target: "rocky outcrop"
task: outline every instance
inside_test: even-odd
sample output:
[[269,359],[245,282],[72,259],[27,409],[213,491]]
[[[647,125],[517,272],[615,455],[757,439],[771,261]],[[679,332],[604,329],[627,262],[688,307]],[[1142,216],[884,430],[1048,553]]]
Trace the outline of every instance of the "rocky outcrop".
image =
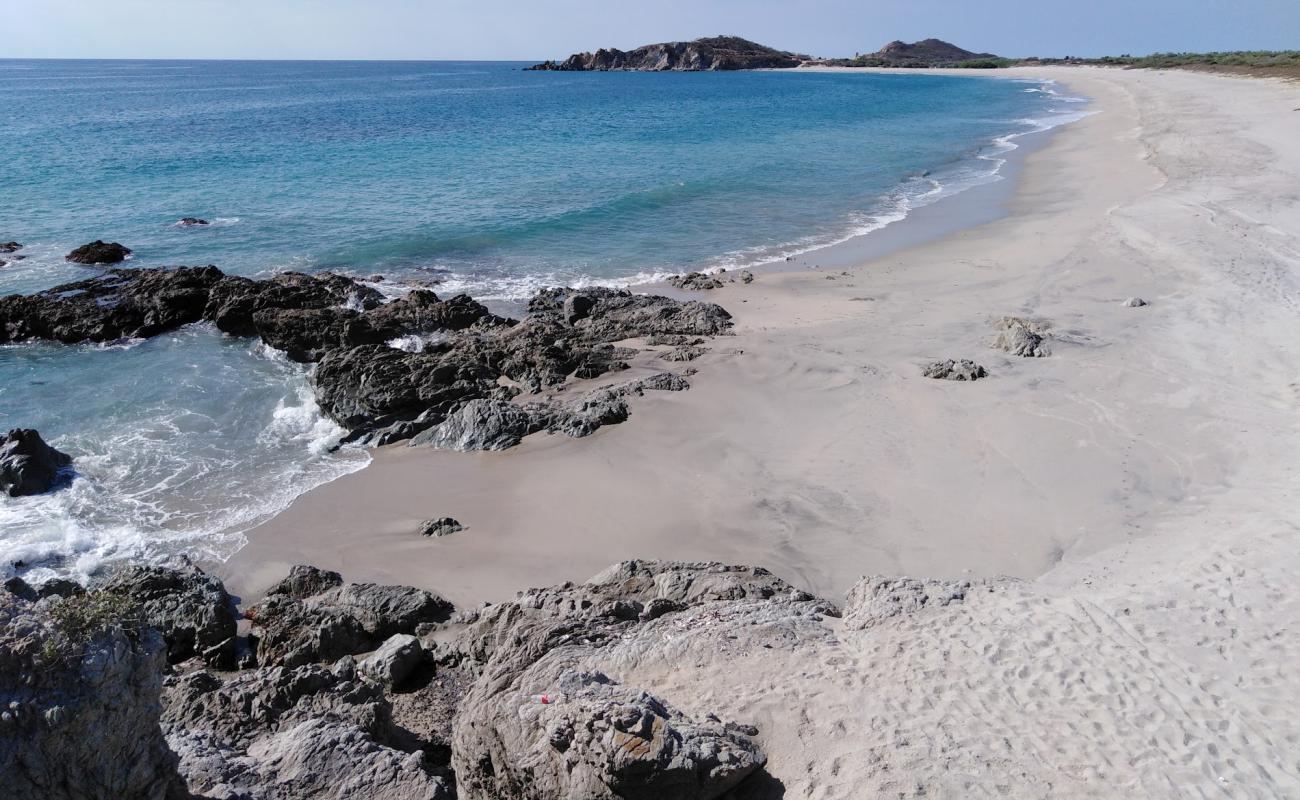
[[147,566],[131,566],[118,570],[105,582],[100,591],[124,597],[141,610],[145,624],[162,633],[167,646],[168,662],[175,664],[197,657],[213,668],[229,670],[235,668],[237,620],[235,604],[218,579],[187,563],[178,568]]
[[[245,613],[254,624],[253,634],[257,642],[257,660],[260,665],[293,667],[313,662],[328,661],[373,650],[394,634],[413,634],[422,625],[445,621],[453,610],[452,605],[438,595],[414,588],[360,583],[336,585],[312,595],[299,596],[286,592],[275,592]],[[309,583],[299,580],[299,586]]]
[[964,359],[958,360],[949,359],[930,363],[923,371],[924,377],[934,379],[958,381],[974,381],[987,377],[988,373],[984,367],[970,360]]
[[615,49],[601,49],[593,53],[574,54],[562,62],[548,61],[527,69],[538,71],[709,71],[798,67],[808,57],[770,48],[733,35],[698,39],[690,42],[676,42],[647,45],[628,52]]
[[133,251],[117,242],[107,243],[100,240],[80,246],[68,254],[65,259],[70,262],[89,265],[114,264],[124,261]]
[[206,226],[210,224],[207,220],[195,217],[184,217],[176,223],[180,227],[185,227]]
[[[499,433],[452,449],[483,449],[510,446],[529,433],[545,429],[581,435],[627,416],[617,400],[641,388],[620,388],[614,401],[588,398],[577,408],[553,404],[520,412],[507,406],[517,395],[560,387],[571,379],[588,380],[626,369],[635,351],[613,343],[644,337],[722,335],[733,326],[729,314],[717,305],[600,288],[544,290],[533,298],[524,322],[501,318],[465,295],[444,299],[422,289],[387,304],[374,288],[339,275],[285,273],[263,281],[225,275],[214,267],[168,269],[117,269],[29,296],[13,295],[0,299],[0,343],[47,339],[68,343],[109,341],[150,336],[204,319],[231,336],[254,336],[298,362],[320,362],[312,377],[318,403],[326,414],[349,430],[348,441],[385,444],[414,437],[458,416],[439,436],[449,442],[460,440],[452,428]],[[593,413],[601,403],[613,412]]]
[[1052,353],[1046,342],[1049,330],[1044,323],[1017,317],[1004,317],[997,324],[998,333],[994,342],[994,347],[1016,356],[1025,357],[1047,357]]
[[328,667],[316,664],[247,671],[226,679],[204,670],[168,681],[161,727],[179,758],[179,767],[190,792],[198,796],[231,800],[294,800],[312,798],[354,798],[449,800],[455,796],[452,785],[394,723],[382,686],[361,677],[350,657]]
[[58,286],[32,295],[11,295],[0,299],[0,343],[42,339],[67,343],[116,341],[121,339],[150,337],[202,319],[209,293],[224,275],[214,267],[166,270],[114,269],[92,278]]
[[0,492],[12,497],[40,494],[53,490],[68,480],[71,474],[72,458],[47,444],[37,431],[29,429],[12,429],[0,437]]
[[844,606],[844,625],[851,630],[865,630],[898,616],[918,613],[923,608],[943,607],[951,604],[964,602],[969,594],[979,591],[992,591],[993,584],[985,581],[956,580],[952,581],[871,576],[860,579],[850,590]]
[[0,591],[0,740],[0,783],[5,800],[115,800],[128,797],[155,800],[180,796],[175,757],[166,744],[159,726],[159,701],[165,657],[163,638],[154,631],[137,629],[130,620],[130,610],[86,596],[34,604]]
[[[488,607],[467,619],[467,630],[439,653],[441,659],[474,662],[480,675],[461,703],[453,731],[453,761],[461,798],[472,800],[527,798],[719,797],[761,768],[766,759],[752,738],[758,731],[747,725],[687,716],[662,699],[613,679],[614,653],[644,642],[681,638],[683,631],[724,620],[727,632],[771,631],[771,626],[817,624],[824,615],[839,616],[833,605],[796,590],[762,569],[703,563],[633,561],[618,564],[584,583],[524,592],[514,602]],[[712,627],[710,646],[716,648],[723,629]]]

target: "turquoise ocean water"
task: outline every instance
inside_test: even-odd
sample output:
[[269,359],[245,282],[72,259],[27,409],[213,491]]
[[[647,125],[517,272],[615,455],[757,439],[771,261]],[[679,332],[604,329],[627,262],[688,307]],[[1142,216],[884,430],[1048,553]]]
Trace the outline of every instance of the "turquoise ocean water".
[[[529,73],[513,63],[0,61],[0,241],[22,241],[27,258],[0,269],[0,293],[29,292],[94,273],[61,257],[92,238],[119,241],[136,251],[130,266],[215,264],[228,272],[258,277],[289,269],[383,276],[393,292],[406,280],[441,280],[440,295],[463,291],[491,303],[515,303],[545,285],[634,284],[665,273],[763,263],[870,232],[965,188],[994,180],[1016,137],[1076,118],[1081,104],[1042,83],[919,75],[784,73]],[[89,574],[111,559],[157,557],[180,551],[221,558],[239,545],[243,530],[274,513],[303,491],[364,466],[369,456],[358,450],[330,451],[340,432],[316,412],[304,369],[259,346],[200,326],[148,341],[81,347],[30,345],[0,347],[0,427],[35,427],[77,459],[79,476],[70,489],[47,497],[0,501],[0,572]],[[177,227],[183,215],[209,219],[207,228]]]

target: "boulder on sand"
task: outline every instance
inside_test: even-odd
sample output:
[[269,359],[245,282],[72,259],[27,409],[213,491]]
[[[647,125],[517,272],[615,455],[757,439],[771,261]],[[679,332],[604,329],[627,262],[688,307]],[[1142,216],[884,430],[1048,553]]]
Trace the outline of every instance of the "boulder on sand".
[[34,429],[13,429],[0,437],[0,491],[11,497],[17,497],[45,493],[55,488],[65,481],[72,464],[72,458],[48,445]]
[[444,517],[434,520],[429,520],[422,524],[420,533],[425,536],[440,537],[450,535],[464,530],[464,527],[455,519],[448,517]]
[[1045,341],[1047,337],[1047,327],[1044,323],[1017,317],[1004,317],[997,323],[998,333],[993,346],[1013,355],[1024,357],[1047,357],[1052,353]]
[[966,359],[956,360],[949,359],[933,362],[924,369],[923,374],[926,378],[959,381],[973,381],[987,377],[988,373],[984,367]]
[[64,258],[70,262],[89,265],[108,264],[115,264],[123,261],[134,251],[116,242],[107,243],[101,240],[97,240],[75,249]]

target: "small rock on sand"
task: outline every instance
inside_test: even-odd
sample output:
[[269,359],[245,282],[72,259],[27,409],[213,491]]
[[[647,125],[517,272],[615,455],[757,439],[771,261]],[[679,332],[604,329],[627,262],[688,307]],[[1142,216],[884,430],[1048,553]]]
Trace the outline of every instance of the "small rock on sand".
[[970,360],[964,359],[958,360],[949,359],[934,362],[925,368],[923,373],[925,377],[935,379],[959,381],[974,381],[988,376],[986,369]]
[[1014,355],[1025,357],[1047,357],[1052,352],[1046,343],[1047,328],[1045,324],[1017,317],[1003,317],[998,324],[999,332],[993,346]]
[[1123,306],[1131,308],[1143,307],[1149,305],[1149,303],[1140,297],[1130,297],[1124,301]]
[[715,277],[697,272],[693,272],[683,275],[679,275],[668,278],[669,285],[682,290],[699,291],[721,288],[724,284]]
[[464,530],[464,526],[455,519],[449,517],[439,518],[439,519],[427,521],[421,525],[420,533],[425,536],[440,537],[456,533]]

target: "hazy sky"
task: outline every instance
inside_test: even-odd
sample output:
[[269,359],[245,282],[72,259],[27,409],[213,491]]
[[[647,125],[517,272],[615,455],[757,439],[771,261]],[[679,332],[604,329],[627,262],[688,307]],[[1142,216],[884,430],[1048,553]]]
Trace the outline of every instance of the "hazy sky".
[[606,46],[629,48],[645,43],[727,33],[818,56],[842,56],[874,50],[891,39],[944,38],[967,48],[1013,56],[1135,54],[1166,50],[1283,49],[1300,47],[1300,0],[646,0],[638,3],[625,0],[0,0],[0,57],[247,58],[540,59]]

